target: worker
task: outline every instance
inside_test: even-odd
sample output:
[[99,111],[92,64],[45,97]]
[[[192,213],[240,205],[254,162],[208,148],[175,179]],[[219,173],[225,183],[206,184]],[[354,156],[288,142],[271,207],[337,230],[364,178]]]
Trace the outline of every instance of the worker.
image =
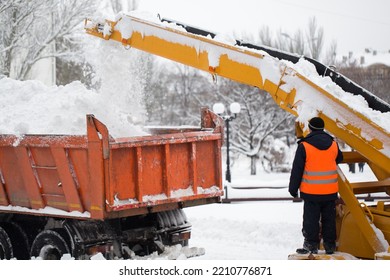
[[[325,125],[323,119],[319,117],[315,117],[310,120],[308,125],[310,132],[306,137],[298,141],[298,145],[292,167],[289,185],[289,192],[294,198],[298,196],[298,190],[300,190],[300,197],[304,200],[303,222],[302,231],[304,239],[303,247],[296,250],[298,254],[318,253],[320,241],[320,233],[322,237],[324,248],[327,254],[333,254],[336,248],[336,201],[338,198],[338,185],[337,164],[342,161],[343,155],[333,137],[324,131]],[[320,222],[322,225],[320,231]]]
[[362,173],[364,170],[364,168],[365,162],[360,162],[358,163],[359,171],[360,172]]

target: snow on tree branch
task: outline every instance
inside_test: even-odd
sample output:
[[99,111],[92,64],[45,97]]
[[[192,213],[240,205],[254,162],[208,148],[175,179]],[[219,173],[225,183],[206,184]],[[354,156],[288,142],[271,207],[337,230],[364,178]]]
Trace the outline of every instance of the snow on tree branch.
[[3,0],[0,6],[0,73],[16,79],[26,79],[33,65],[38,61],[44,58],[50,57],[63,56],[67,53],[67,49],[61,50],[56,50],[55,42],[66,38],[74,33],[77,27],[81,26],[84,19],[94,11],[94,4],[86,0],[58,0],[54,1],[46,0],[32,0],[28,1],[16,0]]

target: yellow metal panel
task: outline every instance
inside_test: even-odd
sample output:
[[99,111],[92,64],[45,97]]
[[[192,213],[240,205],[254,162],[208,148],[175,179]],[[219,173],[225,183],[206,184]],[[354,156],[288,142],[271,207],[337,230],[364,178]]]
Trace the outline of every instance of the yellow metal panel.
[[371,224],[372,223],[368,218],[363,208],[353,193],[349,183],[342,173],[341,168],[338,169],[339,177],[339,192],[352,216],[352,223],[348,223],[344,220],[349,216],[345,214],[339,238],[339,250],[347,252],[359,257],[373,259],[375,253],[378,253],[387,251],[379,237],[375,232]]

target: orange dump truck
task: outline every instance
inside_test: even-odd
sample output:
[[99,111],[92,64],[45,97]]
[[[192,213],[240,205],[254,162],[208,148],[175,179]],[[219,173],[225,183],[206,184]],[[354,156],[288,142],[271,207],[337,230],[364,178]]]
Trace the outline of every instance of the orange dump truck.
[[60,259],[63,254],[68,254],[77,259],[87,259],[100,251],[107,259],[122,258],[130,258],[134,253],[140,255],[147,254],[153,251],[162,251],[165,245],[188,244],[191,226],[188,222],[182,208],[192,206],[218,202],[222,194],[221,167],[221,149],[223,130],[223,120],[204,107],[202,115],[200,128],[172,128],[150,129],[151,134],[146,136],[113,139],[110,135],[107,127],[92,115],[87,115],[87,134],[79,136],[69,135],[26,135],[21,138],[11,135],[0,135],[0,259],[28,259],[39,256],[44,259]]

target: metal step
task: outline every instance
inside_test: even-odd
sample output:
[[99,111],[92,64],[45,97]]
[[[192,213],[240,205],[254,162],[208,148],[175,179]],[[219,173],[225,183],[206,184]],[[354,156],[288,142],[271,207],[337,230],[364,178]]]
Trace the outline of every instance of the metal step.
[[360,182],[350,183],[353,193],[355,194],[376,193],[390,191],[390,179],[386,179],[388,180],[375,181],[367,182]]

